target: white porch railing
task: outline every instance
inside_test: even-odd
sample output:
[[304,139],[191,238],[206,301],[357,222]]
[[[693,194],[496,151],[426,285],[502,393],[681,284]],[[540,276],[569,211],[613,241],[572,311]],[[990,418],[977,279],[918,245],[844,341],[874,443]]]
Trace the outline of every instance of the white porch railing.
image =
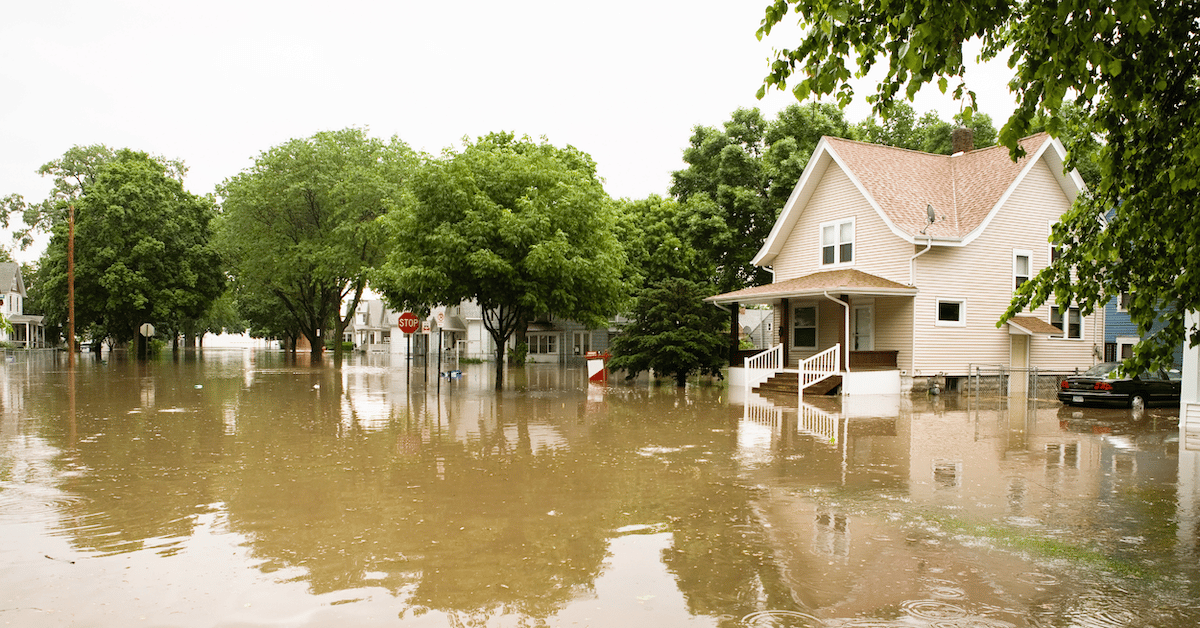
[[[783,368],[783,345],[780,343],[771,348],[749,357],[744,358],[744,367],[746,371],[745,388],[746,398],[748,398],[752,388]],[[771,371],[766,377],[761,377],[763,371]]]
[[799,397],[803,398],[804,388],[838,374],[841,360],[841,347],[840,343],[828,349],[800,362],[799,375]]
[[807,434],[817,436],[824,442],[834,445],[838,444],[838,438],[840,431],[840,423],[839,416],[828,413],[820,409],[801,402],[798,412],[797,431],[802,434]]

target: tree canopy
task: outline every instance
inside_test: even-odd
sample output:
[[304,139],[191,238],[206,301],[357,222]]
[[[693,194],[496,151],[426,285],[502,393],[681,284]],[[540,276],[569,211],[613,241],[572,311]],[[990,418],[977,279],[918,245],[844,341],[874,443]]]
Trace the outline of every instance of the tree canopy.
[[[149,322],[167,331],[178,330],[183,320],[199,318],[223,290],[225,281],[219,258],[210,241],[215,210],[211,201],[187,192],[164,164],[144,153],[123,149],[96,167],[76,202],[75,276],[77,328],[91,328],[93,337],[125,342],[135,338],[139,325]],[[38,275],[49,323],[60,323],[66,319],[66,271],[67,225],[59,222],[52,226],[53,232]]]
[[[366,136],[366,130],[350,128],[287,141],[262,153],[251,168],[225,181],[218,189],[223,197],[219,244],[237,287],[242,313],[253,328],[278,331],[282,328],[292,339],[302,335],[309,340],[313,359],[320,359],[327,325],[334,325],[335,359],[341,358],[341,337],[366,287],[368,271],[383,260],[386,236],[378,219],[402,199],[405,181],[418,162],[418,155],[396,137],[387,142]],[[341,305],[348,296],[351,302],[343,315]]]
[[[675,200],[652,196],[645,200],[621,202],[622,239],[634,271],[630,282],[637,287],[630,322],[614,340],[611,347],[614,355],[608,366],[614,370],[625,370],[628,379],[648,370],[673,378],[682,387],[692,373],[719,375],[728,357],[728,315],[702,300],[715,293],[711,280],[714,262],[700,254],[682,234],[679,222],[688,214]],[[711,203],[706,199],[692,202]]]
[[494,133],[467,143],[461,151],[427,163],[414,178],[411,203],[388,215],[393,238],[387,261],[373,276],[372,284],[394,308],[420,310],[474,299],[484,310],[484,324],[496,345],[496,388],[502,387],[505,343],[537,316],[547,314],[574,320],[590,328],[605,326],[606,317],[617,312],[624,299],[623,271],[625,255],[613,232],[613,208],[595,172],[595,164],[588,155],[570,146],[562,148],[505,133]]
[[853,130],[838,108],[827,105],[793,105],[781,112],[775,121],[767,121],[758,109],[737,109],[721,129],[705,126],[696,126],[683,157],[688,167],[674,173],[671,194],[685,205],[680,207],[686,214],[680,225],[697,251],[715,263],[713,281],[721,293],[769,281],[769,272],[751,265],[751,260],[773,227],[775,219],[800,175],[818,141],[825,135],[851,137]]
[[[885,118],[902,96],[911,99],[921,87],[934,82],[944,93],[952,82],[968,116],[975,109],[975,96],[966,83],[963,43],[976,38],[982,41],[982,61],[1005,55],[1016,76],[1008,83],[1019,105],[1000,131],[999,140],[1016,158],[1021,152],[1017,142],[1039,124],[1068,147],[1068,168],[1081,163],[1093,133],[1100,136],[1098,179],[1054,228],[1051,239],[1064,253],[1019,290],[1003,320],[1052,299],[1061,304],[1077,304],[1085,315],[1123,291],[1131,294],[1129,313],[1143,337],[1130,366],[1163,365],[1187,333],[1193,343],[1200,343],[1200,329],[1185,329],[1184,312],[1200,308],[1200,278],[1196,274],[1195,252],[1200,244],[1200,199],[1195,191],[1200,182],[1200,31],[1200,3],[1165,0],[1066,0],[1062,1],[946,3],[929,0],[879,1],[776,0],[767,7],[758,35],[764,37],[793,12],[805,33],[794,47],[778,49],[759,94],[768,89],[786,89],[791,78],[798,78],[792,90],[798,99],[834,94],[843,106],[854,97],[850,79],[882,64],[885,74],[868,100]],[[1149,332],[1159,318],[1167,326],[1155,335]]]

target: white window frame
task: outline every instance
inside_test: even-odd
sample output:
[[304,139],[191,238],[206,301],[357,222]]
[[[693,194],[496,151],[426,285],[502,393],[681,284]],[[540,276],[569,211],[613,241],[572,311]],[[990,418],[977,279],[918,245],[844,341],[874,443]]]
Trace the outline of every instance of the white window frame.
[[[789,324],[790,340],[792,348],[797,349],[816,349],[820,344],[819,331],[820,333],[820,308],[818,302],[802,302],[789,304],[792,309]],[[811,345],[801,345],[797,344],[796,323],[796,310],[802,308],[809,308],[810,306],[814,311],[814,343]]]
[[1115,338],[1116,352],[1115,356],[1117,361],[1123,360],[1122,355],[1122,348],[1125,346],[1130,346],[1132,355],[1132,347],[1142,340],[1138,337],[1133,337],[1119,336]]
[[[1063,334],[1050,336],[1050,338],[1057,339],[1079,341],[1086,337],[1085,322],[1085,318],[1080,311],[1079,307],[1070,305],[1063,307],[1056,305],[1051,305],[1050,314],[1050,324],[1055,325],[1054,319],[1056,310],[1061,313],[1065,313],[1065,316],[1060,315]],[[1079,313],[1079,336],[1070,336],[1070,325],[1069,316],[1072,309]]]
[[[847,266],[852,265],[857,254],[856,247],[856,227],[855,218],[849,218],[821,223],[818,232],[818,261],[820,266],[824,267]],[[825,262],[824,250],[826,246],[824,236],[827,227],[832,227],[834,235],[834,262]],[[850,224],[850,238],[848,242],[841,241],[842,225]],[[842,260],[841,255],[841,249],[846,244],[850,244],[850,253],[849,260]]]
[[[1033,266],[1032,251],[1027,250],[1013,249],[1012,254],[1012,279],[1010,286],[1014,292],[1019,288],[1018,279],[1023,276],[1025,282],[1031,280],[1033,275]],[[1018,258],[1024,257],[1027,261],[1026,274],[1023,275],[1018,272]]]
[[[527,334],[528,353],[531,355],[558,355],[560,350],[560,334],[556,332],[534,332]],[[542,340],[547,338],[549,339],[543,343]],[[553,343],[553,347],[549,346]]]
[[[934,315],[935,325],[943,327],[965,327],[967,314],[967,298],[936,298]],[[959,304],[959,319],[955,321],[941,320],[940,315],[941,303],[955,303]]]
[[1060,247],[1056,247],[1050,240],[1050,238],[1053,234],[1053,227],[1058,221],[1053,220],[1048,222],[1047,242],[1048,246],[1047,253],[1047,257],[1048,263],[1052,264],[1055,260],[1056,256],[1056,251],[1058,251],[1057,256],[1061,256],[1062,252]]
[[1127,313],[1128,309],[1125,304],[1131,297],[1130,291],[1122,291],[1118,293],[1116,303],[1116,312]]

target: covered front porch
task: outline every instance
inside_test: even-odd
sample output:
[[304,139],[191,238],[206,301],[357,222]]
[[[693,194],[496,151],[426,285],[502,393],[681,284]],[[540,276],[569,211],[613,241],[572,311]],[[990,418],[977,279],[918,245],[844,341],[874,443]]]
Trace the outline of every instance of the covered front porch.
[[816,273],[798,278],[709,297],[710,302],[729,309],[735,315],[742,304],[766,304],[773,308],[775,322],[770,346],[752,355],[730,351],[730,386],[740,385],[751,391],[772,379],[794,382],[800,394],[899,394],[911,368],[911,334],[915,288],[852,269],[843,269]]
[[30,315],[16,314],[9,316],[9,321],[12,326],[12,332],[7,340],[13,347],[25,349],[42,348],[46,347],[45,332],[42,315]]

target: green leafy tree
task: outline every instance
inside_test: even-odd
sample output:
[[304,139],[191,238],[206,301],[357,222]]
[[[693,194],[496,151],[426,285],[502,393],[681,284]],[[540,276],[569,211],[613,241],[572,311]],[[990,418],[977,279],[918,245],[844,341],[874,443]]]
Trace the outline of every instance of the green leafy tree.
[[412,204],[389,215],[394,244],[386,262],[373,276],[372,283],[395,308],[420,310],[435,305],[474,300],[484,309],[484,324],[496,345],[496,389],[502,388],[505,344],[535,316],[548,313],[596,328],[618,310],[626,295],[622,277],[625,255],[613,232],[613,207],[595,173],[595,164],[588,155],[572,147],[562,148],[505,133],[494,133],[470,142],[460,151],[428,163],[414,179]]
[[813,103],[788,107],[773,121],[766,120],[758,109],[737,109],[720,130],[705,126],[696,126],[684,155],[688,167],[674,173],[671,194],[685,205],[681,227],[696,250],[714,263],[713,281],[721,293],[768,282],[770,274],[750,262],[767,236],[818,141],[823,135],[852,136],[853,130],[839,110],[830,106]]
[[862,141],[936,154],[950,155],[952,151],[951,135],[955,126],[963,126],[972,130],[974,147],[981,148],[995,145],[997,134],[990,117],[985,114],[974,114],[968,119],[960,113],[951,121],[944,121],[934,111],[927,112],[918,119],[912,105],[903,101],[895,104],[887,118],[881,121],[875,117],[870,117],[858,124],[858,136]]
[[[1088,154],[1092,132],[1100,137],[1098,179],[1053,229],[1051,240],[1064,254],[1020,289],[1002,320],[1050,300],[1075,305],[1086,315],[1123,290],[1132,293],[1129,313],[1145,339],[1137,346],[1130,366],[1165,365],[1185,335],[1200,344],[1200,328],[1185,329],[1184,312],[1200,309],[1200,281],[1195,272],[1195,250],[1200,244],[1200,158],[1200,30],[1200,3],[1162,0],[1067,0],[1063,1],[948,3],[926,0],[826,2],[822,0],[777,0],[768,6],[758,36],[766,36],[790,14],[797,15],[803,32],[800,41],[779,50],[759,94],[769,89],[787,89],[789,80],[798,78],[792,90],[799,100],[836,93],[840,105],[853,100],[852,76],[882,64],[885,73],[868,99],[885,118],[902,96],[911,100],[923,85],[934,83],[945,93],[953,80],[955,97],[963,99],[965,115],[973,113],[976,98],[965,82],[964,42],[975,37],[982,41],[982,61],[1005,55],[1016,76],[1008,83],[1019,105],[999,133],[999,141],[1016,157],[1022,152],[1017,142],[1039,124],[1068,147],[1067,167],[1080,166]],[[1160,317],[1167,327],[1154,335],[1148,334]]]
[[[633,280],[638,286],[630,324],[625,326],[611,347],[614,356],[609,365],[614,370],[625,370],[629,379],[649,369],[674,378],[678,386],[684,386],[688,377],[695,373],[719,375],[728,355],[728,317],[721,311],[702,300],[714,293],[710,280],[714,266],[682,236],[679,224],[685,214],[678,202],[652,195],[647,200],[622,202],[622,224],[627,225],[623,237],[631,266],[639,269]],[[710,204],[706,198],[692,201]]]
[[[75,264],[76,318],[77,328],[93,328],[93,337],[108,337],[120,343],[135,339],[139,325],[149,322],[168,330],[177,328],[180,321],[200,316],[225,287],[218,254],[211,246],[211,222],[216,213],[211,201],[184,191],[181,181],[171,177],[167,167],[145,153],[125,149],[116,152],[110,160],[98,166],[76,203]],[[66,320],[66,268],[67,224],[56,223],[37,278],[47,316],[52,325]]]
[[[261,154],[251,168],[225,181],[218,190],[224,198],[220,237],[221,247],[234,278],[245,317],[253,321],[262,312],[271,320],[255,321],[267,329],[294,337],[301,334],[309,340],[312,358],[319,361],[326,327],[333,325],[335,338],[341,338],[366,287],[368,271],[383,261],[385,234],[378,220],[403,195],[403,184],[418,161],[418,155],[396,137],[387,142],[367,136],[365,130],[350,128],[288,141]],[[342,345],[335,342],[335,362],[341,359]],[[342,315],[342,302],[348,298],[350,303]]]
[[216,334],[242,334],[248,329],[249,324],[238,312],[233,290],[227,290],[214,300],[209,309],[193,325],[192,332],[202,346],[204,336],[209,333]]
[[650,284],[639,292],[632,312],[633,321],[612,343],[613,359],[608,363],[612,370],[625,370],[629,379],[649,370],[674,379],[677,386],[685,386],[688,377],[693,373],[720,376],[722,367],[727,364],[728,346],[721,331],[728,328],[728,319],[724,312],[704,302],[714,292],[707,285],[682,278],[667,278]]
[[[13,230],[13,236],[22,249],[29,248],[39,233],[49,233],[55,225],[66,222],[69,204],[83,197],[94,182],[102,166],[112,161],[118,152],[102,144],[83,146],[76,145],[64,152],[63,156],[42,165],[37,171],[40,175],[52,177],[53,190],[50,196],[40,201],[28,202],[21,195],[12,194],[0,199],[0,226],[7,228],[13,216],[20,218],[22,224]],[[170,177],[182,182],[188,169],[182,160],[153,156],[154,160],[165,168]]]

